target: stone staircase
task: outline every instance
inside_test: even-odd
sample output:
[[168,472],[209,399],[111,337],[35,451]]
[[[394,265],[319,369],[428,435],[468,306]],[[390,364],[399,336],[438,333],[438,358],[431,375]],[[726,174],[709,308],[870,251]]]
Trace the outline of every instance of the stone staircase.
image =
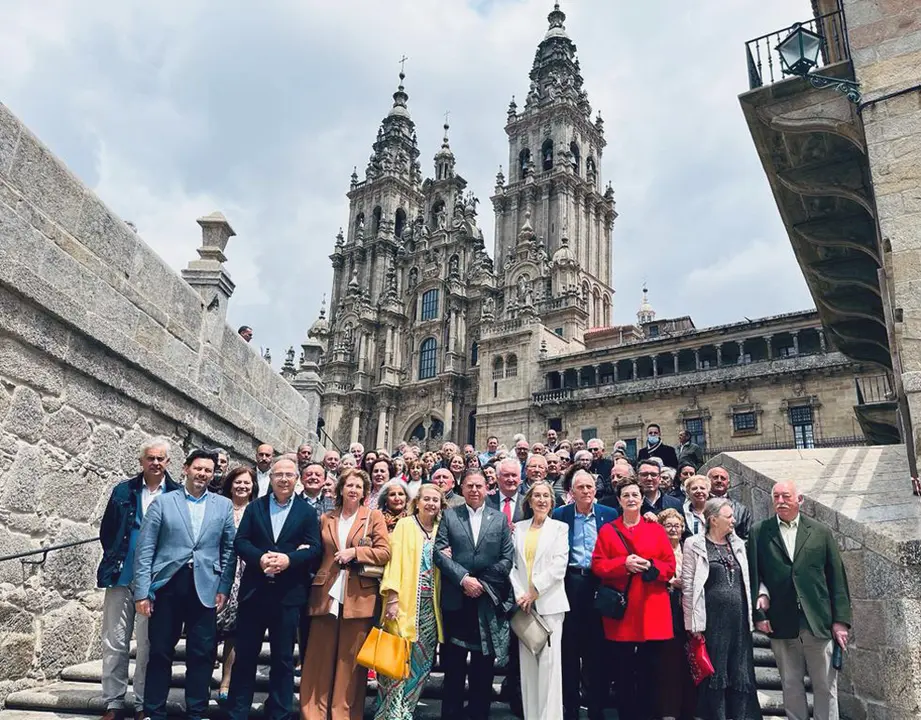
[[[5,709],[0,712],[0,720],[45,720],[99,717],[105,712],[100,693],[101,687],[102,662],[97,660],[68,667],[62,672],[60,682],[14,692],[6,698]],[[759,698],[765,717],[780,717],[784,716],[779,675],[767,637],[756,633],[754,637],[754,656]],[[415,715],[418,720],[434,720],[440,717],[443,675],[436,666],[431,675]],[[183,685],[185,677],[185,643],[182,639],[177,649],[167,712],[172,716],[182,715]],[[258,667],[257,688],[251,715],[262,717],[268,682],[268,643],[264,643],[260,659],[264,663]],[[222,717],[224,713],[215,700],[221,673],[216,669],[212,677],[212,697],[209,713],[210,717]],[[365,718],[373,717],[376,700],[376,682],[371,680],[365,711]],[[491,716],[505,720],[514,718],[506,704],[497,702],[493,706]],[[498,670],[493,692],[498,695],[503,669]],[[616,718],[616,712],[612,709],[608,711],[608,718]],[[134,666],[132,662],[130,672],[133,677]]]

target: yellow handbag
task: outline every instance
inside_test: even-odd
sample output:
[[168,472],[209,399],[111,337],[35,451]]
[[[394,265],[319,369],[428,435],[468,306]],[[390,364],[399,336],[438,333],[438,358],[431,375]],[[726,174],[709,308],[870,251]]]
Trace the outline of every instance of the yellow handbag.
[[357,663],[391,679],[400,680],[408,678],[410,674],[410,663],[411,645],[410,641],[397,635],[386,632],[381,628],[376,626],[371,629],[358,654]]

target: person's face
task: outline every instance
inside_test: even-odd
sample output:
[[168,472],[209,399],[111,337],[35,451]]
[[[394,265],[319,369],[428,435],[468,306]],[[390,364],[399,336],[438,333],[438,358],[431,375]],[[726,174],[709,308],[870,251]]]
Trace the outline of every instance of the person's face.
[[322,490],[324,497],[328,497],[332,498],[335,494],[335,480],[331,475],[327,475],[323,483]]
[[432,481],[442,489],[442,491],[446,494],[453,489],[455,482],[454,477],[448,469],[444,468],[440,468],[433,474]]
[[328,472],[336,473],[338,471],[340,463],[340,458],[338,453],[334,451],[328,451],[324,457],[324,465]]
[[696,473],[693,467],[685,466],[681,468],[679,477],[682,483],[686,480],[691,477]]
[[499,487],[506,496],[512,496],[517,493],[521,482],[520,471],[509,463],[503,463],[500,467],[498,473],[498,479]]
[[683,522],[678,518],[672,517],[668,517],[663,524],[663,526],[672,544],[680,541],[684,529]]
[[495,453],[498,448],[498,440],[495,438],[490,438],[487,442],[487,450],[491,453]]
[[658,490],[660,477],[660,470],[654,465],[641,464],[638,469],[637,475],[644,492],[653,494]]
[[526,460],[528,456],[529,452],[529,447],[528,443],[524,441],[520,441],[520,442],[516,444],[515,450],[517,457],[521,460]]
[[274,450],[271,445],[261,445],[257,447],[256,456],[256,463],[257,467],[261,472],[265,472],[269,470],[274,454]]
[[312,449],[308,446],[301,446],[297,452],[297,456],[299,464],[305,464],[312,459]]
[[348,453],[340,459],[339,463],[338,468],[340,472],[346,469],[355,468],[357,467],[357,462],[355,458],[349,453]]
[[589,453],[580,451],[576,457],[576,463],[583,467],[584,469],[588,469],[592,462],[592,457]]
[[203,458],[196,458],[191,464],[184,466],[184,470],[186,477],[186,488],[190,494],[196,497],[200,497],[211,481],[213,477],[215,464],[211,459]]
[[678,436],[679,443],[684,444],[690,440],[690,434],[685,431],[681,431]]
[[302,476],[302,483],[309,494],[314,495],[318,494],[322,489],[325,478],[325,472],[320,466],[313,464],[304,469]]
[[484,478],[479,475],[469,475],[464,481],[462,488],[462,493],[466,502],[471,508],[476,509],[482,506],[486,496],[486,487]]
[[546,450],[545,446],[541,443],[535,443],[531,448],[532,453],[538,455],[542,455],[542,456],[546,454]]
[[246,342],[250,342],[253,336],[253,331],[249,328],[245,328],[244,330],[240,331],[240,335]]
[[585,449],[585,441],[581,439],[577,439],[572,442],[572,450],[575,451]]
[[363,465],[363,469],[370,474],[374,465],[378,458],[377,453],[368,451],[364,458]]
[[437,516],[441,503],[441,496],[434,488],[423,486],[420,490],[416,505],[417,513],[425,519],[431,519]]
[[356,462],[361,462],[362,455],[364,454],[364,450],[363,446],[359,445],[353,445],[350,449],[350,454],[355,458]]
[[612,467],[610,475],[612,482],[616,484],[620,480],[631,475],[631,468],[627,465],[623,463],[615,463]]
[[371,466],[371,473],[372,486],[375,488],[379,488],[390,479],[389,469],[386,462],[382,461],[378,461]]
[[671,490],[672,486],[672,477],[669,473],[663,472],[660,475],[659,489],[661,493],[666,493]]
[[638,513],[642,506],[642,494],[640,488],[631,484],[621,489],[621,492],[619,497],[621,506],[625,512]]
[[402,487],[394,486],[387,490],[386,503],[388,508],[393,514],[398,514],[404,511],[406,507],[408,499]]
[[449,463],[449,468],[452,473],[457,476],[463,473],[465,468],[465,462],[464,458],[459,455],[453,455]]
[[342,488],[342,496],[344,505],[354,506],[359,504],[362,500],[364,495],[364,485],[361,478],[353,475],[346,480]]
[[464,446],[464,456],[467,458],[471,457],[475,455],[475,450],[473,446],[469,444]]
[[494,467],[490,466],[483,469],[483,473],[486,479],[487,483],[487,487],[491,489],[496,487],[498,482],[497,473]]
[[560,464],[560,460],[558,456],[554,455],[549,455],[551,456],[547,456],[547,475],[555,477],[559,475],[561,471]]
[[456,453],[454,446],[450,445],[446,445],[441,449],[442,457],[444,461],[449,463]]
[[540,484],[535,486],[531,492],[530,499],[530,506],[536,518],[546,517],[552,509],[553,502],[550,490],[545,484]]
[[540,456],[534,456],[528,460],[526,467],[526,476],[529,482],[532,483],[545,478],[547,474],[547,462]]
[[723,468],[718,467],[710,470],[707,475],[711,483],[711,488],[710,492],[712,497],[722,497],[726,495],[729,487],[729,473]]
[[710,492],[706,482],[701,479],[691,483],[687,491],[689,497],[694,504],[701,506],[708,499]]
[[792,485],[788,483],[777,483],[772,490],[772,499],[775,512],[784,522],[789,522],[796,518],[803,500],[802,495],[798,493]]
[[427,456],[423,458],[422,463],[427,473],[430,473],[435,463],[435,459],[431,456]]
[[169,463],[168,449],[165,447],[153,447],[146,450],[140,459],[143,475],[145,479],[159,483],[163,479],[167,467]]
[[560,466],[560,473],[564,472],[571,464],[571,458],[567,452],[563,451],[559,451],[558,455]]
[[546,435],[547,445],[555,445],[557,441],[557,432],[553,429],[549,429]]
[[391,461],[394,467],[395,475],[402,475],[404,471],[405,466],[404,461],[402,457],[399,456],[392,459]]
[[273,467],[270,476],[273,491],[278,502],[282,504],[286,503],[293,493],[298,476],[297,468],[294,462],[289,460],[278,461]]
[[727,536],[734,529],[735,521],[733,513],[733,509],[731,505],[727,505],[722,507],[717,515],[710,519],[710,529],[714,536],[720,538]]
[[571,487],[571,492],[574,502],[583,508],[589,506],[595,500],[596,494],[596,484],[593,478],[589,475],[585,473],[577,473]]
[[420,481],[422,477],[423,471],[421,463],[415,462],[410,466],[409,473],[410,479],[413,481]]
[[591,453],[593,459],[598,459],[602,458],[603,454],[603,449],[599,443],[595,442],[590,442],[588,445],[588,449]]
[[247,472],[243,472],[235,477],[231,485],[231,491],[232,499],[238,501],[247,501],[251,497],[254,486],[254,480],[251,474]]
[[651,427],[647,429],[647,436],[651,436],[653,437],[660,438],[661,432],[659,428],[655,427]]
[[228,466],[229,462],[228,456],[223,453],[218,453],[218,471],[222,474],[225,472]]

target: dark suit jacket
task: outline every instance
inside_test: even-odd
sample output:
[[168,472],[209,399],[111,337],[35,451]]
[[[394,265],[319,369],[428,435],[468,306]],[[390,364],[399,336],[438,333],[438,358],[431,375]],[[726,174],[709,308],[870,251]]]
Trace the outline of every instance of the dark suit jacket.
[[[514,548],[511,537],[511,531],[504,515],[492,506],[485,507],[477,541],[474,545],[467,505],[446,510],[437,530],[434,557],[435,563],[442,573],[441,602],[442,608],[447,611],[461,610],[463,594],[460,584],[466,574],[479,579],[486,574],[490,579],[502,575],[507,579],[510,574],[514,559]],[[451,558],[444,556],[441,551],[449,547],[453,553]]]
[[[800,629],[798,604],[801,606],[811,632],[819,638],[831,638],[832,623],[839,622],[850,626],[852,618],[847,578],[838,547],[830,529],[818,521],[800,514],[793,560],[788,555],[780,534],[777,517],[773,516],[753,526],[748,542],[749,565],[753,598],[753,618],[755,622],[770,620],[773,631],[772,638],[791,639],[798,637]],[[770,595],[770,608],[765,614],[755,608],[761,582],[765,585]]]
[[665,466],[677,469],[678,463],[677,455],[673,447],[661,441],[658,445],[651,449],[647,446],[641,448],[638,452],[637,457],[637,461],[645,460],[651,457],[657,457],[661,459]]
[[[318,517],[313,507],[300,497],[291,497],[292,505],[276,543],[273,534],[270,515],[270,496],[266,495],[251,502],[247,507],[240,522],[234,544],[236,552],[246,563],[239,590],[239,601],[246,601],[258,592],[271,589],[275,598],[283,605],[303,605],[307,600],[311,574],[316,568],[322,554]],[[289,567],[272,579],[266,577],[260,566],[260,558],[267,552],[286,553],[291,561]],[[297,549],[304,545],[309,546],[303,549]]]
[[[569,529],[568,534],[570,553],[572,551],[576,509],[575,502],[555,509],[552,515],[553,519],[567,523]],[[594,509],[596,520],[596,530],[600,533],[602,526],[616,519],[620,512],[616,509],[602,504],[596,503]]]
[[[512,522],[514,523],[524,519],[524,494],[519,493],[515,499],[515,508],[512,514]],[[501,506],[504,496],[500,490],[494,494],[487,496],[486,505],[501,512]]]
[[670,495],[661,493],[654,506],[644,495],[643,499],[641,512],[645,515],[648,512],[653,512],[657,514],[662,511],[669,508],[677,510],[683,516],[683,505],[680,500]]

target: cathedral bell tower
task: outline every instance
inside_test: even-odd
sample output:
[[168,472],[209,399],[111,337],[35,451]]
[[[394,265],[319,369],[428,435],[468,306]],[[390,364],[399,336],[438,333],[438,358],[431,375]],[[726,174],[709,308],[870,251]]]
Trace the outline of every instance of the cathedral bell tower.
[[[540,241],[548,257],[553,257],[563,244],[569,245],[562,258],[571,270],[570,255],[578,266],[578,288],[589,328],[610,325],[613,296],[611,258],[611,232],[616,214],[611,186],[603,187],[601,172],[602,153],[606,145],[600,113],[593,119],[574,44],[567,34],[564,24],[566,17],[557,3],[548,16],[549,28],[537,49],[530,74],[530,85],[524,107],[521,111],[513,98],[509,106],[505,130],[509,139],[508,178],[500,172],[492,199],[495,212],[495,236],[494,257],[499,268],[515,253],[521,229],[527,226]],[[534,291],[536,296],[548,301],[555,283],[544,283]],[[571,286],[571,279],[567,276],[566,287]]]

